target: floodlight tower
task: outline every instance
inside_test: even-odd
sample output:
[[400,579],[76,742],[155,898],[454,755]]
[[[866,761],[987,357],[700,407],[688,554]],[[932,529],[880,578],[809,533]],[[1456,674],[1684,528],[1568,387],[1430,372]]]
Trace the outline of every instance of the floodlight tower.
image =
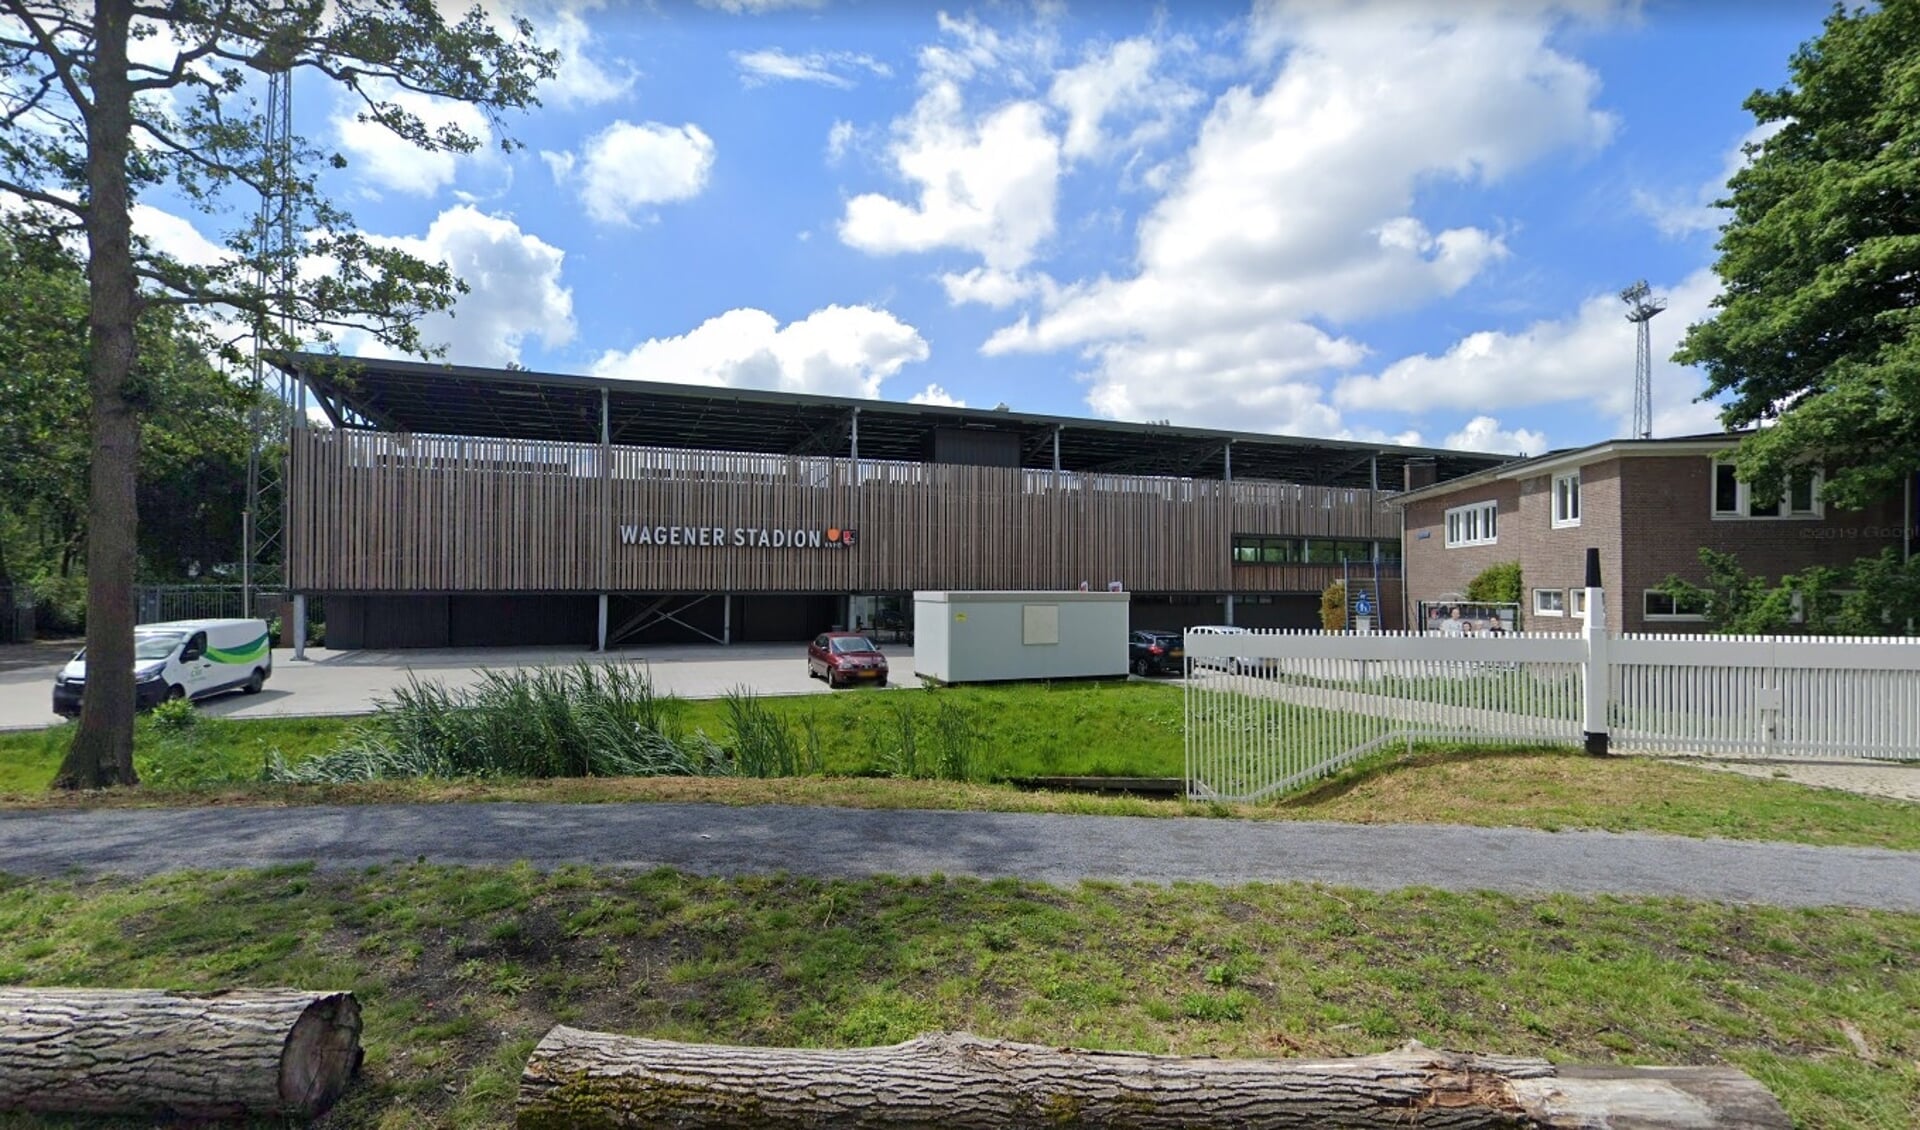
[[272,445],[287,438],[284,430],[298,425],[297,387],[284,371],[266,362],[269,329],[276,328],[284,335],[291,327],[295,210],[292,181],[291,70],[270,71],[262,140],[264,172],[256,234],[257,289],[265,306],[256,314],[253,345],[246,509],[243,514],[242,581],[244,616],[254,616],[254,588],[284,584],[284,474],[271,455]]
[[1620,297],[1629,307],[1628,320],[1636,325],[1637,333],[1633,436],[1642,439],[1650,438],[1653,424],[1652,399],[1652,363],[1649,324],[1652,318],[1666,308],[1666,300],[1653,297],[1647,281],[1641,279],[1620,292]]

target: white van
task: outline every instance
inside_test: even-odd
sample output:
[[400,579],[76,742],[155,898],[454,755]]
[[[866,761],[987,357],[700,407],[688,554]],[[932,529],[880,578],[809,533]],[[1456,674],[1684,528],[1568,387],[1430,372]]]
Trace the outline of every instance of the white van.
[[[173,698],[199,699],[233,689],[252,694],[260,691],[273,670],[268,625],[261,619],[210,619],[141,625],[135,628],[136,707],[143,709]],[[53,695],[53,710],[64,717],[78,717],[86,681],[86,654],[83,648],[57,675]]]

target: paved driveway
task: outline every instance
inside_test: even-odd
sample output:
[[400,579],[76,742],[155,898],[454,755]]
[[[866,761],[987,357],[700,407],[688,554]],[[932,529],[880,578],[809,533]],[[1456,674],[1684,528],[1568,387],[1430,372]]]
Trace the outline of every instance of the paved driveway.
[[[227,695],[205,701],[203,708],[208,714],[238,717],[358,714],[370,710],[374,700],[414,677],[440,681],[451,687],[477,683],[480,670],[624,661],[646,665],[659,689],[686,698],[711,698],[743,686],[762,694],[829,693],[822,682],[805,677],[805,644],[695,645],[636,648],[599,655],[574,648],[474,648],[391,651],[333,651],[309,648],[307,661],[294,661],[289,650],[274,651],[275,672],[265,691],[256,696]],[[44,726],[59,721],[51,712],[52,678],[69,655],[41,650],[10,649],[0,664],[0,729]],[[916,685],[910,645],[886,644],[893,685]],[[869,687],[837,693],[874,693]]]

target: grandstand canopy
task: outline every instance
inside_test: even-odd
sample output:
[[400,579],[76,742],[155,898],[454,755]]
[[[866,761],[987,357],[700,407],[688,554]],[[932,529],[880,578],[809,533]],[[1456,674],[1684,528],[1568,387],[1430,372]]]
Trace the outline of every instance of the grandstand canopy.
[[1019,465],[1042,470],[1054,466],[1056,437],[1060,470],[1225,478],[1230,456],[1232,477],[1360,487],[1401,488],[1408,459],[1432,459],[1441,481],[1504,463],[1510,457],[1471,452],[1043,415],[995,409],[960,408],[756,390],[298,353],[277,357],[276,365],[303,378],[334,426],[413,433],[598,443],[603,399],[612,443],[761,454],[851,455],[856,431],[860,458],[927,461],[939,433],[946,446],[1011,453],[1017,441]]

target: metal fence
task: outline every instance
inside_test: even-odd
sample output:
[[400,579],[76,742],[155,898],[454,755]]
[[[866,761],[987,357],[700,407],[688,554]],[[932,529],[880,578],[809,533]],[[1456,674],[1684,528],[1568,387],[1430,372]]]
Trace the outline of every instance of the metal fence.
[[1293,789],[1379,749],[1427,740],[1489,745],[1578,744],[1589,734],[1602,734],[1620,752],[1718,756],[1920,760],[1920,639],[1838,639],[1522,633],[1491,638],[1391,633],[1356,635],[1290,631],[1188,632],[1186,636],[1185,740],[1187,789],[1192,796],[1246,802]]
[[[194,619],[240,618],[247,615],[246,587],[239,585],[167,585],[163,586],[141,586],[136,589],[136,622],[141,624]],[[254,589],[251,616],[264,619],[277,615],[281,594]]]
[[1564,745],[1580,741],[1583,643],[1577,636],[1435,637],[1410,632],[1351,635],[1301,631],[1253,631],[1228,634],[1189,632],[1186,637],[1185,739],[1187,780],[1190,796],[1249,801],[1297,787],[1378,749],[1430,740]]
[[35,635],[35,599],[32,589],[25,585],[0,586],[0,643],[21,643],[33,641]]

